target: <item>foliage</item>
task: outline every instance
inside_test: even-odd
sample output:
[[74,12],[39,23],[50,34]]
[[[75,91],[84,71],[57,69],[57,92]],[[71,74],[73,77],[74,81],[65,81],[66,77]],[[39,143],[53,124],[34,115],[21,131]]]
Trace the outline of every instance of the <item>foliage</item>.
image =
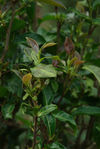
[[71,1],[51,0],[11,0],[9,1],[5,0],[0,0],[0,110],[0,148],[9,149],[100,149],[100,74],[100,40],[99,36],[100,28],[100,0],[80,0],[76,1],[72,0]]

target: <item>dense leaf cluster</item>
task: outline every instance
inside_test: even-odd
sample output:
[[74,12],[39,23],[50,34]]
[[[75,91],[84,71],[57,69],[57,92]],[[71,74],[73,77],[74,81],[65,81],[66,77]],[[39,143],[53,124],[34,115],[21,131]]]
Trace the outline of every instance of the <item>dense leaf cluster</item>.
[[25,0],[0,0],[0,148],[3,149],[100,149],[100,74],[100,34],[99,36],[100,28],[100,0],[77,0],[79,1],[72,0],[71,1],[65,0]]

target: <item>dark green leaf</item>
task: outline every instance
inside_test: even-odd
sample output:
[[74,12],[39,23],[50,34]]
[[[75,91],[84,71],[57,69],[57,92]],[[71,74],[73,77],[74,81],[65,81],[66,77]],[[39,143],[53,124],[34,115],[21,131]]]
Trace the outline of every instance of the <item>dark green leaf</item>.
[[100,6],[100,0],[94,0],[93,3],[93,9],[95,9]]
[[83,106],[81,107],[80,107],[73,111],[73,115],[100,115],[100,107],[90,106]]
[[81,11],[79,11],[75,9],[73,9],[73,12],[78,16],[84,19],[89,22],[92,22],[91,18],[85,14],[80,12]]
[[38,111],[38,116],[41,117],[41,116],[45,116],[53,111],[57,109],[57,106],[53,104],[49,104],[51,105],[47,105],[40,109],[39,113]]
[[47,127],[48,133],[50,137],[53,137],[54,133],[55,135],[56,124],[56,120],[52,115],[48,115],[48,116],[43,117],[43,121],[46,127]]
[[18,18],[14,19],[12,27],[12,32],[20,30],[24,28],[25,26],[25,21],[21,19],[16,19]]
[[59,86],[58,85],[57,81],[56,80],[52,80],[51,83],[52,88],[55,93],[57,92]]
[[93,19],[92,21],[94,25],[100,25],[100,18],[95,18],[97,19]]
[[6,88],[9,89],[7,90],[13,94],[18,95],[16,96],[21,97],[23,90],[22,86],[22,82],[20,78],[19,78],[15,75],[10,75],[12,76],[8,78],[10,79],[7,80]]
[[26,39],[24,38],[28,37],[33,39],[36,40],[39,45],[44,44],[46,42],[44,38],[42,38],[44,37],[36,33],[32,32],[29,32],[18,36],[15,38],[15,42],[19,43],[17,44],[22,43],[26,43]]
[[36,8],[34,7],[36,7],[35,2],[31,2],[30,5],[29,4],[26,8],[26,10],[28,17],[29,21],[32,23],[33,23],[33,19],[35,16],[35,12]]
[[50,14],[45,14],[47,15],[43,16],[40,22],[41,23],[45,21],[54,20],[56,20],[56,13],[48,13]]
[[92,65],[86,65],[82,67],[84,68],[82,69],[85,69],[92,73],[96,78],[100,84],[100,68],[96,66]]
[[51,104],[52,100],[53,100],[54,94],[52,89],[50,85],[49,85],[45,87],[42,92],[43,92],[43,100],[45,105]]
[[2,106],[2,110],[1,110],[3,115],[5,119],[12,118],[12,113],[15,107],[15,105],[13,104],[4,104],[6,105]]
[[0,97],[7,97],[8,93],[8,92],[7,88],[6,88],[2,86],[0,86]]
[[63,111],[55,110],[57,111],[53,112],[53,116],[59,120],[63,122],[67,122],[75,126],[76,126],[76,124],[73,118],[70,114],[66,113]]

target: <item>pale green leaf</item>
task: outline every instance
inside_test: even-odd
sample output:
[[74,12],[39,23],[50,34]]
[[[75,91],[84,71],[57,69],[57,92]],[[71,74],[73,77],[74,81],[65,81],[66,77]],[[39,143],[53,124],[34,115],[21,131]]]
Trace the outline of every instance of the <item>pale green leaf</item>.
[[50,144],[50,149],[67,149],[65,146],[57,142],[54,142],[51,146]]
[[34,77],[39,78],[45,78],[56,77],[57,76],[57,72],[53,66],[52,65],[38,64],[40,65],[35,66],[37,67],[31,68],[31,71]]
[[38,55],[35,51],[30,48],[26,48],[28,49],[25,49],[24,53],[25,51],[25,54],[29,60],[30,61],[34,61],[34,64],[37,65],[39,64],[39,59]]
[[26,100],[28,98],[29,94],[27,93],[23,96],[23,100]]
[[65,8],[65,7],[62,3],[61,1],[57,0],[36,0],[34,1],[44,2],[44,3],[52,5],[58,7]]
[[55,46],[57,44],[55,43],[48,43],[44,44],[41,48],[42,49],[46,49],[44,48]]

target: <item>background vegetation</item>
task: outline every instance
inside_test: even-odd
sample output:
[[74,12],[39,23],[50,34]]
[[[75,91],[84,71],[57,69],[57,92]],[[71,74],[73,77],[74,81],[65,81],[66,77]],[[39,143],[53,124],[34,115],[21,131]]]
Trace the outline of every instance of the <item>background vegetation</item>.
[[100,0],[32,0],[0,0],[0,148],[3,149],[100,149]]

